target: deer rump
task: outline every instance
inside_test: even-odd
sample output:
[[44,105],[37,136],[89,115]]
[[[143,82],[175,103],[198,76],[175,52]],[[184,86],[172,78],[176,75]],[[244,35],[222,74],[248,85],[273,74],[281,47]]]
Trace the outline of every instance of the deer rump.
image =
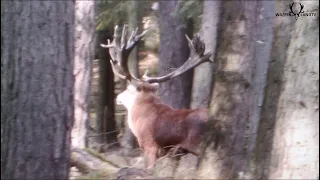
[[163,116],[162,115],[154,122],[153,131],[153,136],[155,141],[159,146],[164,148],[165,150],[173,146],[178,145],[181,149],[199,156],[197,149],[201,139],[200,138],[205,129],[205,124],[203,120],[197,114],[202,113],[196,110],[191,111],[185,110],[172,110],[171,115]]
[[[208,109],[196,109],[192,110],[182,109],[176,110],[160,102],[158,98],[152,95],[144,95],[143,100],[139,102],[135,103],[132,113],[133,128],[134,128],[133,132],[137,138],[139,145],[147,154],[149,149],[159,149],[164,150],[165,154],[174,146],[178,146],[180,151],[184,154],[187,153],[191,153],[197,156],[199,155],[199,145],[201,140],[201,136],[205,131],[208,113]],[[154,154],[150,155],[154,157]]]

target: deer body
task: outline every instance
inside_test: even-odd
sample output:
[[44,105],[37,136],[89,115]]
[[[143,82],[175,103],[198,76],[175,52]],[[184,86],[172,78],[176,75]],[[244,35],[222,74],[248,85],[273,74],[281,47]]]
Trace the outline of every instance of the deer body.
[[201,136],[205,129],[205,124],[208,118],[208,109],[196,109],[192,110],[184,109],[174,109],[161,102],[161,101],[155,94],[156,89],[152,85],[143,84],[138,87],[139,91],[134,89],[134,87],[129,86],[127,90],[117,96],[117,104],[122,104],[128,109],[128,121],[129,127],[137,139],[140,146],[146,154],[148,162],[148,166],[152,166],[155,162],[156,158],[156,154],[159,149],[170,149],[166,147],[177,146],[182,149],[195,155],[199,155],[199,145]]
[[114,33],[114,39],[112,43],[108,41],[107,45],[101,45],[102,47],[109,48],[109,52],[111,57],[110,63],[114,74],[120,78],[129,80],[131,84],[127,88],[127,89],[117,97],[117,103],[125,106],[128,111],[128,123],[129,127],[137,139],[140,146],[147,157],[149,167],[155,163],[158,149],[163,149],[168,150],[171,146],[176,146],[188,152],[199,155],[199,144],[206,125],[208,109],[196,109],[192,110],[182,109],[175,109],[163,103],[156,95],[158,83],[170,80],[180,75],[204,62],[210,62],[210,52],[204,54],[205,49],[205,45],[197,35],[192,41],[186,36],[187,42],[190,49],[190,55],[184,64],[180,67],[168,74],[160,77],[148,77],[146,72],[142,79],[133,76],[129,71],[128,66],[128,58],[130,53],[134,47],[142,38],[146,31],[137,36],[137,30],[133,31],[128,41],[126,42],[127,26],[123,27],[122,35],[120,38],[120,29],[116,25]]

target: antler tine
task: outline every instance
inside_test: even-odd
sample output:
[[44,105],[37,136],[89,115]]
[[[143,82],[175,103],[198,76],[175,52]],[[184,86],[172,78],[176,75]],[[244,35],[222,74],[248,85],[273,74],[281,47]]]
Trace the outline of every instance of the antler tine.
[[201,41],[199,36],[194,38],[192,42],[189,37],[186,34],[186,38],[190,49],[190,55],[187,61],[180,67],[174,71],[164,76],[158,77],[148,77],[146,74],[143,76],[143,80],[149,83],[158,83],[166,81],[174,78],[186,72],[187,71],[192,69],[204,62],[209,61],[213,61],[209,59],[211,55],[211,53],[210,52],[203,55],[204,49],[204,43]]
[[121,40],[121,49],[122,49],[126,48],[127,42],[126,41],[127,29],[128,29],[126,24],[125,26],[124,24],[123,29]]
[[116,25],[114,29],[114,36],[113,43],[115,46],[115,48],[120,48],[120,29],[118,25]]
[[136,28],[133,35],[136,36],[139,28],[137,26]]
[[110,61],[112,69],[112,70],[116,76],[117,75],[119,78],[123,79],[127,79],[125,78],[127,77],[119,73],[115,66],[113,61],[111,59]]
[[189,35],[185,34],[186,40],[187,38],[188,45],[191,51],[191,49],[194,49],[194,46],[192,40],[187,36]]
[[131,76],[128,69],[128,64],[127,62],[128,60],[126,56],[127,53],[125,49],[126,47],[126,37],[125,39],[126,33],[126,26],[124,25],[122,33],[122,35],[120,38],[120,29],[118,25],[116,25],[114,29],[114,38],[111,44],[110,45],[110,41],[108,38],[108,45],[103,45],[102,43],[100,47],[109,48],[109,52],[111,57],[110,64],[111,62],[112,69],[115,75],[122,79],[131,79]]
[[128,42],[131,42],[133,40],[135,31],[132,31],[131,36],[129,38]]
[[148,30],[143,31],[140,35],[136,35],[138,28],[137,28],[135,32],[134,30],[132,37],[131,36],[129,40],[130,40],[128,44],[127,48],[130,52],[134,47],[135,45],[136,47],[136,45],[143,37],[148,31]]
[[109,39],[107,45],[101,44],[101,47],[108,48],[110,53],[111,58],[110,62],[112,67],[112,69],[115,75],[122,79],[128,79],[130,82],[132,78],[133,79],[138,81],[142,81],[141,80],[132,75],[129,71],[128,65],[128,61],[129,55],[132,50],[134,47],[142,38],[146,32],[145,30],[142,34],[141,34],[137,36],[137,29],[132,33],[127,43],[127,40],[126,42],[127,28],[129,26],[125,25],[123,26],[121,38],[120,35],[120,29],[118,25],[116,25],[114,29],[114,38],[111,45]]
[[199,34],[198,34],[193,38],[192,42],[197,53],[200,57],[202,56],[205,50],[205,45],[201,39]]

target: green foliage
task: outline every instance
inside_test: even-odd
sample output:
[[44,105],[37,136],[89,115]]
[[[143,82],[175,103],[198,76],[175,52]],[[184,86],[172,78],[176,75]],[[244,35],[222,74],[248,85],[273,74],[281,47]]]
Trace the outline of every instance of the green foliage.
[[[132,13],[132,5],[131,0],[100,0],[97,4],[98,17],[97,22],[97,30],[100,30],[108,28],[112,28],[117,24],[119,25],[128,24],[128,17],[130,17],[130,13]],[[136,0],[140,3],[139,4],[139,9],[137,9],[142,16],[146,15],[145,9],[148,9],[153,1],[145,1],[139,2],[140,0]]]
[[[100,0],[97,4],[98,19],[97,20],[97,30],[100,30],[108,28],[113,28],[114,25],[119,24],[128,24],[128,12],[130,5],[130,1],[126,0]],[[182,21],[192,18],[194,22],[195,27],[200,27],[201,23],[203,8],[203,0],[180,0],[178,7],[173,14],[180,17]],[[139,3],[139,6],[144,6],[139,8],[140,11],[145,11],[143,10],[150,8],[153,1],[144,1],[141,3]],[[145,12],[140,12],[142,16],[145,16]]]
[[126,22],[127,16],[127,10],[128,2],[130,1],[124,0],[102,0],[97,3],[98,14],[97,25],[97,30],[101,30],[112,27],[116,24],[123,24]]
[[177,11],[177,15],[178,13],[181,17],[188,18],[198,18],[202,15],[203,7],[203,1],[195,0],[186,0],[184,1],[180,1],[179,3],[179,7]]
[[194,23],[194,27],[196,27],[195,31],[197,32],[201,26],[202,15],[203,11],[203,0],[180,0],[179,3],[177,10],[173,13],[178,16],[183,20],[192,19],[193,19],[195,24]]

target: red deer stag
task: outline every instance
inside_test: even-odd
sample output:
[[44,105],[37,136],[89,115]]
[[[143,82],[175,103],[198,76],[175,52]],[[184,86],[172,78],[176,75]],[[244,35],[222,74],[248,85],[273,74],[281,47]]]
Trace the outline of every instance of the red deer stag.
[[180,75],[204,62],[209,61],[210,53],[204,54],[205,47],[203,42],[201,42],[199,36],[191,40],[186,36],[190,50],[190,55],[187,61],[181,67],[170,73],[161,77],[148,77],[146,72],[141,79],[133,76],[128,69],[128,57],[132,49],[142,38],[146,31],[137,36],[137,30],[133,32],[128,41],[126,41],[127,26],[124,25],[121,40],[118,26],[115,26],[114,41],[105,45],[101,44],[102,47],[108,48],[112,59],[110,60],[114,74],[123,79],[129,80],[130,84],[125,91],[118,95],[116,99],[117,103],[125,106],[128,112],[128,123],[129,127],[137,139],[139,146],[144,152],[147,162],[148,167],[153,167],[157,158],[157,153],[159,149],[168,151],[167,147],[175,146],[184,151],[199,156],[200,151],[199,147],[200,141],[206,125],[205,124],[208,118],[208,109],[175,109],[163,103],[156,95],[157,88],[159,83],[169,80]]

